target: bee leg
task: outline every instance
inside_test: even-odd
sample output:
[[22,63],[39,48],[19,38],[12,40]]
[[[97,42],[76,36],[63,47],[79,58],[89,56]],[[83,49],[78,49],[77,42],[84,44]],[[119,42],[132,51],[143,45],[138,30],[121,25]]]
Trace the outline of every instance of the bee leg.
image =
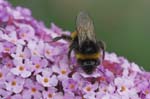
[[104,41],[100,40],[102,41],[98,41],[98,43],[99,47],[102,49],[103,57],[102,55],[103,61],[105,57],[105,53],[106,43],[105,45]]
[[71,53],[74,48],[74,45],[72,44],[71,43],[70,48],[68,52],[68,61],[69,67],[72,71],[73,69],[74,68],[70,66],[71,64]]
[[53,42],[63,39],[67,41],[71,41],[72,39],[70,36],[63,34],[62,35],[57,37],[53,38]]

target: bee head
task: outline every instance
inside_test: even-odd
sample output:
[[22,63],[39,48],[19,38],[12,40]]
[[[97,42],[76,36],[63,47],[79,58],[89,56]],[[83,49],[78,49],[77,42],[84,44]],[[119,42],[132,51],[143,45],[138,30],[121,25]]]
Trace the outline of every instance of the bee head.
[[85,72],[85,73],[89,74],[93,74],[92,73],[96,68],[99,63],[98,61],[92,60],[85,60],[81,62],[80,63],[81,67]]
[[82,66],[81,66],[84,71],[88,74],[93,74],[91,73],[95,70],[95,66],[93,65],[84,65]]

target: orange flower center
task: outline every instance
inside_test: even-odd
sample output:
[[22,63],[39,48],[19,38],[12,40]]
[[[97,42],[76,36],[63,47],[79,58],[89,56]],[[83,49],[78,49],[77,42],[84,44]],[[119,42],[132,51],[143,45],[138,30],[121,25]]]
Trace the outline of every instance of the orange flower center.
[[10,48],[5,48],[5,51],[9,52],[10,50]]
[[48,95],[49,98],[52,98],[52,94],[50,92]]
[[0,71],[0,78],[4,77],[3,76],[3,75]]
[[24,69],[23,65],[22,67],[21,65],[19,68],[20,71],[23,71]]
[[108,92],[107,91],[106,87],[105,89],[103,89],[104,92]]
[[74,84],[70,84],[70,88],[73,89],[74,89],[75,85],[74,87]]
[[15,43],[17,41],[14,39],[10,41],[13,43]]
[[23,58],[25,56],[22,54],[20,54],[19,57]]
[[91,87],[87,86],[89,87],[86,87],[87,92],[88,91],[91,91]]
[[34,66],[38,69],[41,67],[39,66],[41,65],[37,64]]
[[33,87],[31,90],[34,94],[37,90],[36,89],[36,88]]
[[21,37],[26,37],[26,35],[27,34],[23,33],[22,32]]
[[16,86],[16,81],[12,81],[11,85],[14,86]]
[[124,86],[121,87],[121,92],[125,91],[126,89],[126,87]]
[[50,55],[50,51],[48,50],[46,50],[46,52],[49,56]]
[[64,70],[61,70],[62,75],[63,74],[66,74],[67,73],[66,70],[62,69]]
[[44,82],[47,83],[49,82],[49,79],[48,78],[44,78]]
[[35,55],[37,55],[37,52],[35,51],[32,53]]
[[145,94],[149,94],[150,93],[149,90],[145,90]]

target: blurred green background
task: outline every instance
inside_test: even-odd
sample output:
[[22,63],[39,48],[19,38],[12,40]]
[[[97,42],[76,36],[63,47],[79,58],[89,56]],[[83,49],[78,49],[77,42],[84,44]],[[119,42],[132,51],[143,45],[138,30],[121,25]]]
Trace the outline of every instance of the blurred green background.
[[112,52],[114,52],[121,56],[125,56],[126,58],[132,62],[136,62],[138,65],[143,66],[146,70],[150,70],[150,44],[149,46],[150,40],[150,10],[149,12],[150,6],[150,1],[148,0],[9,0],[14,6],[18,6],[19,5],[31,9],[32,11],[33,16],[38,20],[43,20],[47,27],[50,27],[51,22],[53,22],[65,30],[74,31],[75,27],[75,18],[79,11],[82,10],[88,11],[92,17],[94,21],[95,25],[95,30],[99,39],[101,39],[105,41],[107,45],[107,51]]

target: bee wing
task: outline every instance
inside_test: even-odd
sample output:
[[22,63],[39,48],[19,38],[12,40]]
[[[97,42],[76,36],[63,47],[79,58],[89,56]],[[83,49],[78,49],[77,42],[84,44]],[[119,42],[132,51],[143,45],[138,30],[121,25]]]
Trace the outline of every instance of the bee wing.
[[82,42],[86,40],[90,40],[94,42],[96,42],[96,39],[94,29],[94,25],[92,20],[89,15],[85,12],[80,12],[77,16],[76,23],[76,27],[78,35],[79,44],[80,46]]

